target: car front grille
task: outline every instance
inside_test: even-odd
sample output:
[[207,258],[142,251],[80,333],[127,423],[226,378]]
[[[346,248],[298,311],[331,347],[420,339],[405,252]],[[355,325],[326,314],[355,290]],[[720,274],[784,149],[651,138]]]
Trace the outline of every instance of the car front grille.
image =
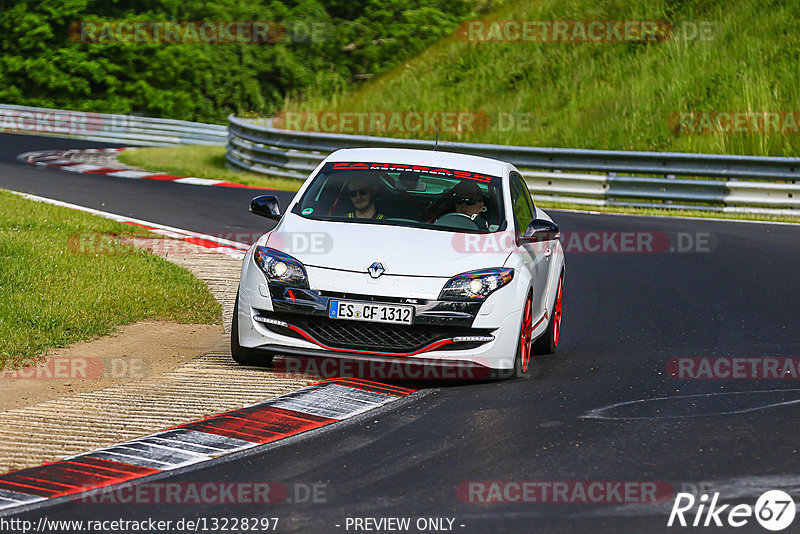
[[[361,350],[394,353],[408,353],[421,349],[437,341],[458,336],[488,335],[491,330],[427,325],[400,325],[331,319],[326,317],[285,314],[278,315],[263,311],[258,315],[283,321],[301,329],[321,344],[338,349]],[[287,328],[272,324],[264,324],[268,329],[276,333],[302,338],[299,334]],[[477,342],[462,342],[446,345],[442,349],[453,350],[473,348],[483,343]]]
[[353,322],[342,320],[338,321],[321,319],[308,321],[308,332],[315,338],[331,346],[352,348],[365,347],[377,348],[382,347],[404,352],[420,348],[442,338],[434,333],[429,326],[415,327],[411,325],[399,325],[376,323]]

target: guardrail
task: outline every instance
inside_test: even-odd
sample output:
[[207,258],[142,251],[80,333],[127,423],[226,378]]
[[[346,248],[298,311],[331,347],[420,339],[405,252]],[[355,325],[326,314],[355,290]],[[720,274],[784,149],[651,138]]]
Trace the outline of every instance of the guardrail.
[[[467,143],[439,142],[439,150],[480,155],[510,162],[518,167],[528,183],[535,200],[595,205],[608,205],[776,214],[800,216],[800,158],[740,156],[654,152],[611,151],[509,146]],[[228,119],[228,141],[226,159],[234,166],[267,175],[303,179],[330,153],[341,148],[366,147],[384,147],[433,149],[433,141],[281,130],[272,128],[269,120],[242,119],[231,115]]]
[[222,145],[227,141],[227,126],[158,118],[61,110],[0,104],[0,132],[11,133],[57,136],[141,146],[156,146],[181,144]]

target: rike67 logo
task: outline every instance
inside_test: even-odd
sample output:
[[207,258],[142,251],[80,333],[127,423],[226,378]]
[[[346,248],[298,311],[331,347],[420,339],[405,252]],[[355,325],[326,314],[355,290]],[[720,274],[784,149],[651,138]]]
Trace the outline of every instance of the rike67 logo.
[[695,527],[724,526],[736,528],[748,525],[754,517],[763,528],[772,531],[782,531],[791,525],[795,517],[796,511],[795,503],[790,495],[780,490],[771,490],[762,494],[758,499],[754,507],[747,504],[725,505],[718,505],[720,493],[714,493],[710,501],[708,495],[703,493],[697,501],[692,493],[678,493],[668,520],[667,526]]

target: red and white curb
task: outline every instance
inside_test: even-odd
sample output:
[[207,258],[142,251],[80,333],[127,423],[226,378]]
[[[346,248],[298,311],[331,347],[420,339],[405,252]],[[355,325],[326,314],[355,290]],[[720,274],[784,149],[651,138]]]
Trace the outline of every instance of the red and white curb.
[[122,148],[84,149],[57,150],[29,152],[18,155],[18,159],[27,163],[42,167],[54,167],[65,171],[90,174],[97,174],[115,177],[164,181],[169,181],[184,184],[206,186],[216,186],[268,190],[268,188],[247,185],[221,180],[216,180],[193,177],[176,176],[168,174],[110,167],[86,163],[80,163],[69,159],[78,154],[95,154],[107,152],[118,152],[135,149],[135,147],[124,147]]
[[61,201],[20,192],[10,191],[26,199],[76,210],[132,225],[144,228],[155,234],[180,240],[240,259],[244,256],[251,245],[227,239],[217,236],[190,231],[143,220],[102,211]]
[[353,378],[338,378],[324,381],[248,407],[219,414],[203,420],[181,425],[166,431],[40,466],[0,475],[0,512],[54,498],[74,495],[209,461],[222,456],[276,441],[353,417],[411,395],[415,390]]

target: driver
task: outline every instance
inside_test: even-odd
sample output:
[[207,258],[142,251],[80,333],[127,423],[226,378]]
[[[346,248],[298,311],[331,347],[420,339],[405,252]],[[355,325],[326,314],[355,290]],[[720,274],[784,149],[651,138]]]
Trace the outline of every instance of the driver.
[[347,212],[345,216],[348,218],[360,218],[383,219],[386,217],[377,211],[374,203],[377,192],[377,185],[371,183],[365,178],[361,177],[351,178],[347,185],[347,189],[348,195],[356,211]]
[[459,183],[453,190],[454,197],[453,202],[453,212],[460,213],[468,216],[473,220],[480,230],[484,230],[488,231],[488,222],[480,215],[488,210],[485,205],[486,196],[476,182],[466,180]]

